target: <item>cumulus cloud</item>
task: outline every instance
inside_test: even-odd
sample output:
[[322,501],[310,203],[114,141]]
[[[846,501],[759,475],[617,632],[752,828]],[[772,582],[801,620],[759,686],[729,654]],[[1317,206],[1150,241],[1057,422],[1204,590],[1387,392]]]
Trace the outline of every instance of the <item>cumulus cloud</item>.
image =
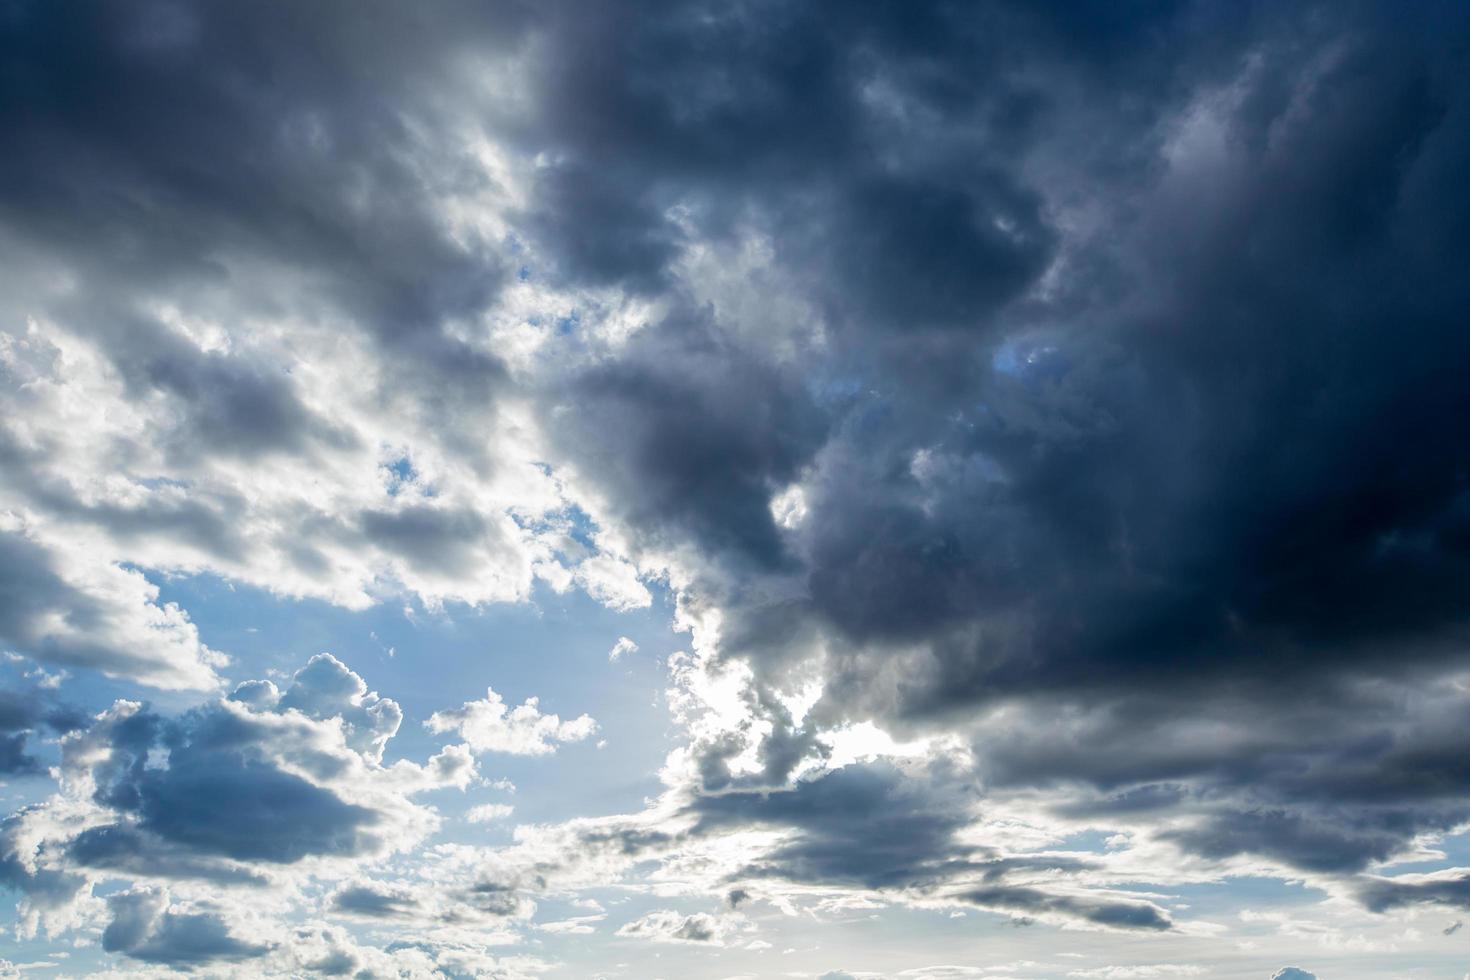
[[555,752],[559,744],[584,740],[597,730],[597,723],[587,714],[563,722],[557,714],[542,714],[537,697],[531,697],[517,707],[509,708],[494,689],[488,689],[486,698],[465,703],[461,708],[436,712],[425,723],[428,730],[437,733],[455,731],[475,752],[497,752],[519,755],[543,755]]
[[638,644],[628,637],[621,635],[609,651],[608,658],[610,662],[616,662],[626,655],[637,652],[639,648]]
[[411,849],[440,823],[436,814],[410,797],[426,790],[466,787],[475,765],[464,746],[451,746],[421,765],[405,759],[384,767],[380,758],[400,719],[395,702],[369,694],[360,676],[324,653],[299,670],[283,695],[265,681],[240,686],[234,697],[206,703],[176,716],[161,715],[136,702],[119,701],[85,727],[61,736],[61,793],[9,816],[0,833],[0,877],[20,894],[24,928],[59,927],[96,902],[93,889],[107,882],[125,881],[131,887],[108,894],[104,948],[143,962],[177,966],[265,959],[290,946],[282,921],[246,915],[249,906],[276,909],[296,889],[344,880],[325,907],[342,915],[443,924],[528,916],[533,907],[518,891],[484,879],[449,856],[422,870],[428,877],[397,884],[352,878],[361,861]]
[[270,946],[243,940],[231,934],[228,927],[219,917],[208,912],[176,911],[170,907],[166,894],[150,890],[131,890],[107,898],[111,918],[102,935],[102,948],[109,952],[120,952],[143,962],[185,968],[222,961],[240,961],[258,958],[269,950]]
[[288,689],[273,705],[279,710],[297,710],[316,720],[339,718],[348,745],[373,762],[381,762],[384,747],[397,731],[402,719],[402,712],[394,701],[369,692],[363,680],[330,654],[323,653],[311,658],[307,665],[296,672]]

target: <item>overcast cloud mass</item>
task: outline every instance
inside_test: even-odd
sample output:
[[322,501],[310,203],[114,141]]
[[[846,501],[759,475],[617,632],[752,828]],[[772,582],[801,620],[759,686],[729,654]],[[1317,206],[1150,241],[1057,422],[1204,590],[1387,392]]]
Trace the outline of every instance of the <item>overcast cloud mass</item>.
[[0,976],[945,980],[1450,978],[1470,965],[1470,528],[1470,5],[1450,2],[884,2],[469,0],[218,3],[0,0],[0,892]]

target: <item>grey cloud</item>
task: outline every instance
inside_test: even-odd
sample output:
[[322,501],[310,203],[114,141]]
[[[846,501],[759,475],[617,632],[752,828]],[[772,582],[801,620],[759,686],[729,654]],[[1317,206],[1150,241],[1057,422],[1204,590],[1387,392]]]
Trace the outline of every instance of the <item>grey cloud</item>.
[[820,444],[824,423],[797,376],[735,347],[701,311],[683,309],[633,338],[618,362],[600,364],[574,380],[558,430],[563,444],[577,458],[579,466],[616,494],[617,517],[643,532],[644,547],[683,544],[687,535],[710,554],[725,557],[738,567],[781,568],[788,559],[768,507],[771,495],[794,476]]
[[[261,460],[351,444],[351,428],[317,416],[268,362],[167,349],[141,308],[159,295],[209,309],[355,323],[411,403],[479,473],[496,464],[474,421],[514,380],[499,359],[454,331],[490,310],[514,271],[658,302],[651,323],[605,353],[569,330],[574,366],[519,391],[637,549],[692,557],[687,599],[723,612],[721,656],[746,660],[772,691],[821,649],[825,691],[801,729],[762,705],[777,730],[761,752],[763,789],[776,788],[817,752],[816,730],[868,718],[911,733],[976,726],[987,707],[1014,706],[1023,738],[974,741],[986,791],[1048,791],[1061,814],[1120,823],[1178,816],[1167,840],[1210,860],[1253,854],[1316,874],[1350,875],[1470,816],[1462,731],[1412,698],[1459,663],[1470,574],[1470,388],[1464,384],[1470,87],[1461,7],[1350,2],[1325,19],[1310,5],[1168,2],[1123,10],[1068,4],[799,5],[753,1],[641,9],[626,4],[458,5],[432,16],[401,5],[192,8],[148,31],[104,5],[18,5],[0,27],[0,57],[15,78],[0,97],[0,207],[14,312],[40,306],[91,338],[132,388],[177,408],[179,427],[157,438],[179,458]],[[160,839],[202,854],[285,863],[370,849],[373,814],[259,759],[225,714],[205,712],[153,733],[105,775],[104,799]],[[732,740],[705,747],[705,794],[688,805],[702,833],[756,822],[794,831],[749,874],[879,889],[943,883],[994,858],[954,844],[969,789],[916,798],[882,770],[859,766],[763,794],[731,776]],[[435,110],[465,58],[521,57],[524,104],[475,106],[487,131],[521,164],[543,161],[505,242],[455,239],[428,190],[489,181],[445,134],[461,123]],[[109,616],[35,541],[6,533],[0,639],[50,660],[142,676],[157,660],[98,628]],[[306,521],[333,543],[373,541],[423,574],[465,575],[495,530],[475,511],[427,505]],[[234,553],[230,504],[95,510],[38,478],[13,491],[50,515],[116,527],[118,534],[194,536],[216,557]],[[729,303],[680,264],[700,246],[736,249],[749,238],[770,251],[770,279],[791,303]],[[1152,929],[1168,924],[1155,908],[994,883],[969,893],[990,907]],[[1457,901],[1453,882],[1368,887],[1369,907]],[[792,482],[803,487],[805,518],[779,525],[768,504]],[[367,746],[396,724],[385,706],[351,722]],[[327,566],[322,540],[283,547],[304,571]],[[84,288],[58,300],[34,269],[67,271]],[[39,610],[79,624],[75,636],[46,634]],[[1035,721],[1082,714],[1068,742]],[[631,852],[660,841],[652,834],[600,841]],[[1342,697],[1360,683],[1393,690],[1381,700]],[[267,827],[269,814],[299,822],[291,840]],[[1214,722],[1213,739],[1188,738],[1190,718]],[[157,747],[171,756],[163,771],[139,761]]]
[[[334,657],[322,653],[297,672],[283,696],[267,683],[241,685],[233,700],[253,705],[250,711],[215,702],[170,720],[145,709],[108,715],[86,735],[89,742],[103,741],[109,751],[92,766],[96,801],[112,809],[119,822],[85,832],[69,844],[70,857],[86,866],[180,878],[200,877],[228,883],[260,884],[263,876],[249,864],[290,865],[312,856],[359,856],[382,849],[393,832],[384,812],[345,800],[326,782],[344,774],[355,752],[375,764],[402,717],[396,703],[368,692],[363,680]],[[331,720],[340,749],[320,741],[311,723]],[[147,764],[161,755],[165,765]]]
[[141,829],[196,852],[244,860],[291,863],[310,855],[351,855],[373,849],[381,843],[372,829],[379,819],[372,810],[342,801],[336,794],[268,762],[250,742],[251,732],[232,718],[204,713],[196,719],[197,729],[177,732],[178,743],[169,747],[169,766],[160,770],[142,768],[140,758],[123,778],[99,790],[100,799],[137,818]]
[[[244,554],[244,545],[233,522],[241,502],[237,499],[207,501],[182,495],[152,496],[125,504],[104,500],[82,500],[69,486],[41,474],[47,453],[35,447],[24,448],[8,433],[0,431],[0,461],[6,463],[4,477],[13,489],[55,515],[105,529],[125,541],[138,542],[157,535],[181,540],[223,559],[236,560]],[[186,489],[181,484],[172,489]]]
[[367,511],[358,516],[361,529],[368,540],[401,557],[412,567],[427,572],[449,576],[468,575],[482,562],[485,549],[501,542],[499,529],[474,510],[419,505],[392,511]]
[[1054,914],[1080,919],[1093,924],[1113,928],[1153,930],[1166,930],[1173,926],[1169,916],[1152,903],[1113,901],[1089,897],[1081,898],[1047,893],[1035,888],[996,886],[963,892],[959,897],[984,908],[1013,912],[1025,915]]
[[26,732],[12,734],[0,735],[0,773],[15,775],[35,773],[40,771],[37,760],[26,752]]
[[19,893],[26,904],[40,909],[54,909],[65,905],[73,900],[87,884],[85,877],[72,871],[32,863],[35,847],[23,837],[25,809],[8,816],[0,824],[0,885]]
[[264,886],[269,882],[265,876],[245,866],[200,858],[190,853],[187,847],[172,847],[150,836],[123,825],[106,825],[88,829],[72,839],[65,849],[68,861],[79,867],[111,871],[127,875],[206,880],[225,885],[243,885]]
[[[860,177],[816,216],[795,214],[787,258],[805,267],[829,265],[822,281],[832,284],[822,299],[844,318],[911,335],[928,327],[981,329],[991,324],[994,311],[1020,295],[1046,268],[1053,236],[1039,215],[1037,199],[997,173],[976,179],[879,174]],[[802,225],[825,237],[814,242],[800,241]]]
[[[42,5],[15,3],[0,23],[0,48],[15,77],[0,100],[0,123],[14,140],[0,171],[6,341],[24,337],[29,317],[45,320],[100,355],[101,373],[118,381],[130,406],[148,407],[150,425],[132,441],[114,438],[95,463],[131,484],[132,494],[97,494],[57,472],[56,448],[0,426],[6,499],[67,525],[99,529],[128,554],[170,552],[162,564],[249,574],[280,559],[321,580],[332,563],[308,524],[360,551],[378,518],[384,550],[403,549],[406,561],[432,566],[445,550],[417,547],[388,514],[340,528],[318,513],[294,512],[278,544],[251,538],[251,495],[193,483],[216,467],[273,466],[287,459],[312,466],[371,449],[355,419],[324,417],[306,371],[295,374],[251,334],[261,321],[343,325],[388,367],[378,400],[441,431],[443,443],[486,473],[494,466],[479,419],[508,380],[498,356],[450,328],[487,311],[511,270],[508,244],[447,226],[444,198],[497,193],[495,183],[470,157],[474,112],[447,109],[439,96],[471,59],[507,53],[523,41],[528,18],[519,5],[465,5],[427,17],[383,3],[373,14],[347,4],[311,11],[262,10],[246,13],[159,3],[135,19],[91,3],[62,18]],[[0,612],[0,637],[39,656],[157,681],[146,654],[97,635],[60,641],[6,628]],[[175,330],[172,318],[216,324],[231,341],[207,351]],[[87,589],[57,585],[54,603],[78,619],[98,601]],[[19,416],[27,412],[23,374],[12,377],[7,359],[0,381],[15,382]],[[173,26],[145,38],[138,25],[155,16]],[[50,561],[35,560],[43,585]]]
[[549,167],[537,176],[537,211],[530,217],[529,228],[533,236],[551,245],[559,276],[594,285],[613,285],[639,292],[650,292],[667,285],[663,270],[678,253],[679,235],[654,202],[627,196],[628,181],[605,166],[564,165]]
[[45,771],[39,761],[29,750],[29,739],[40,729],[63,733],[86,727],[89,720],[75,708],[59,703],[47,691],[0,690],[0,775],[34,775]]
[[[151,587],[136,574],[116,567],[100,571],[114,588],[101,593],[78,584],[67,573],[65,558],[21,532],[0,529],[0,642],[48,664],[96,669],[115,676],[127,676],[162,687],[208,687],[214,675],[206,662],[210,654],[185,616],[162,622],[150,619]],[[145,638],[152,640],[153,649],[145,648]]]
[[[765,827],[787,830],[787,839],[755,853],[733,877],[744,880],[775,879],[800,883],[907,893],[968,903],[992,910],[1028,915],[1046,914],[1110,928],[1163,930],[1172,927],[1169,916],[1152,903],[1066,894],[1055,887],[1097,868],[1097,863],[1072,855],[1016,854],[1002,856],[981,845],[965,842],[958,833],[973,823],[978,795],[964,785],[963,775],[939,763],[926,770],[902,771],[887,763],[856,764],[802,780],[787,790],[730,790],[697,798],[689,808],[699,819],[690,832],[691,839],[731,830]],[[1021,884],[1013,878],[1046,879],[1047,885]],[[744,887],[730,891],[732,908],[735,895],[749,895]]]
[[[799,611],[849,643],[833,698],[852,690],[853,709],[922,717],[1018,688],[1198,684],[1233,673],[1246,684],[1272,670],[1310,679],[1324,662],[1370,668],[1383,644],[1435,659],[1457,629],[1459,495],[1452,446],[1462,388],[1451,381],[1459,287],[1444,284],[1422,243],[1462,246],[1425,202],[1447,196],[1463,90],[1452,55],[1435,39],[1456,29],[1428,14],[1391,25],[1368,3],[1332,30],[1307,24],[1295,9],[1256,10],[1222,31],[1204,5],[1179,4],[1102,25],[1079,12],[1034,13],[997,4],[974,16],[944,6],[902,27],[863,7],[814,23],[786,12],[780,41],[751,31],[748,11],[706,20],[676,18],[615,35],[624,74],[603,73],[607,60],[570,58],[550,78],[547,96],[570,113],[548,137],[563,153],[623,161],[624,198],[663,194],[682,201],[716,238],[729,212],[705,201],[729,190],[811,282],[811,296],[831,312],[841,359],[809,364],[813,375],[852,371],[877,397],[857,397],[831,432],[825,458],[852,463],[815,474],[804,538],[809,599]],[[698,452],[645,454],[645,440],[667,424],[668,394],[647,406],[621,398],[626,445],[601,477],[628,512],[657,511],[660,534],[679,530],[707,546],[746,537],[745,553],[776,554],[765,512],[665,475]],[[1193,210],[1174,199],[1196,175],[1161,136],[1195,98],[1232,80],[1243,87],[1240,104],[1224,106],[1225,173]],[[888,642],[921,643],[931,656],[894,705],[866,701]],[[1107,236],[1063,241],[1047,216],[1082,198],[1106,214]],[[807,450],[754,468],[769,487],[815,456]],[[924,325],[984,327],[966,347],[924,336]],[[798,137],[782,107],[807,100],[824,122]],[[1389,344],[1379,330],[1399,312],[1417,327],[1416,344]],[[883,81],[902,110],[886,118],[857,95]],[[921,448],[952,463],[922,484],[909,463]],[[980,23],[1016,28],[1004,56],[988,49]],[[1404,290],[1369,296],[1361,268],[1372,267]],[[1069,272],[1049,295],[1032,291],[1057,259]],[[1027,183],[1021,157],[1052,167],[1050,185]],[[720,36],[722,59],[698,64],[687,53]],[[726,159],[713,150],[743,131],[761,134]],[[1317,77],[1319,54],[1342,42],[1350,53]],[[881,167],[849,149],[866,141],[889,150]],[[867,334],[872,319],[904,330],[893,342]],[[767,446],[791,438],[792,425],[766,424]],[[647,289],[652,260],[627,275],[632,289]],[[1335,368],[1313,356],[1329,336],[1339,353]],[[742,434],[706,430],[744,457]],[[1260,73],[1240,76],[1243,53],[1260,52]],[[716,84],[745,72],[763,82],[747,89]],[[792,132],[775,158],[768,141]],[[594,418],[606,402],[585,394]],[[759,215],[795,215],[788,226]]]
[[249,942],[233,935],[222,917],[210,912],[175,912],[167,908],[167,897],[161,893],[145,890],[133,890],[108,897],[108,905],[112,918],[103,933],[102,946],[107,952],[120,952],[140,961],[184,968],[220,961],[236,962],[257,958],[270,951],[270,944]]
[[338,890],[332,897],[330,906],[333,911],[363,919],[376,920],[403,920],[414,919],[454,924],[525,915],[534,911],[534,903],[520,894],[514,883],[486,880],[463,886],[444,887],[442,883],[431,883],[427,889],[374,881],[358,881]]
[[744,869],[743,875],[876,888],[932,887],[954,870],[968,866],[974,851],[957,843],[954,834],[970,820],[964,791],[937,789],[923,781],[907,779],[890,765],[850,766],[797,784],[790,791],[730,792],[698,798],[690,807],[699,818],[695,834],[749,825],[781,826],[796,832],[795,838],[761,855]]
[[[512,4],[493,8],[468,5],[429,19],[382,4],[374,18],[345,17],[346,7],[234,12],[188,6],[179,16],[190,24],[168,44],[139,44],[131,39],[134,26],[100,4],[60,19],[42,6],[25,5],[8,18],[0,42],[24,83],[9,90],[0,112],[16,141],[7,166],[3,207],[11,227],[57,249],[73,264],[85,261],[98,273],[164,282],[190,276],[209,282],[229,281],[231,252],[300,263],[320,276],[338,300],[363,312],[382,334],[404,336],[472,303],[493,279],[482,260],[453,246],[424,209],[405,152],[415,144],[395,113],[404,101],[419,101],[446,65],[443,57],[472,40],[482,46],[515,39],[522,19]],[[62,207],[89,215],[85,224],[60,220]],[[353,205],[358,194],[373,204],[369,210]],[[303,56],[308,37],[317,57]]]
[[704,913],[684,914],[667,910],[659,910],[648,914],[617,929],[617,936],[648,939],[658,942],[694,943],[715,943],[719,941],[722,930],[721,924],[714,917]]
[[1161,694],[1084,704],[1052,698],[1018,703],[1007,731],[983,733],[985,776],[999,792],[1046,785],[1059,794],[1053,809],[1062,816],[1116,826],[1167,819],[1173,826],[1157,836],[1213,860],[1255,854],[1298,869],[1326,874],[1352,873],[1406,851],[1418,835],[1450,832],[1470,815],[1470,789],[1459,761],[1465,743],[1460,721],[1467,707],[1459,689],[1430,674],[1391,684],[1340,684],[1332,697],[1283,715],[1274,702],[1244,701],[1225,694],[1181,702]]
[[313,970],[327,976],[342,976],[352,973],[358,969],[359,960],[347,951],[337,950],[319,960],[306,964]]
[[1382,911],[1419,903],[1430,903],[1470,910],[1470,876],[1459,874],[1413,878],[1401,881],[1390,878],[1373,878],[1360,887],[1359,898],[1373,911]]
[[340,912],[372,918],[394,917],[412,914],[419,903],[410,893],[386,888],[373,883],[343,888],[333,896],[332,907]]

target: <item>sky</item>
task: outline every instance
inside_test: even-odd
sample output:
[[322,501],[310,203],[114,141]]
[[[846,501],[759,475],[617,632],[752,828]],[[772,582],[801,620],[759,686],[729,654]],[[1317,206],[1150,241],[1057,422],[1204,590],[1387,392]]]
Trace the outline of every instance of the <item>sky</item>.
[[1036,2],[1032,0],[494,0],[251,2],[0,0],[0,977],[306,977],[535,980],[1465,980],[1470,971],[1470,333],[1470,5],[1438,0]]

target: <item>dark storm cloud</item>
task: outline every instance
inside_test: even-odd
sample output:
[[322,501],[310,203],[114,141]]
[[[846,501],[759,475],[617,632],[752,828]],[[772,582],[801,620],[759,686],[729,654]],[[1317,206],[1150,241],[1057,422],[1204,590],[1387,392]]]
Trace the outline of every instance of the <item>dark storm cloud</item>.
[[577,378],[567,395],[574,410],[560,427],[563,440],[574,449],[578,467],[614,493],[619,516],[646,535],[649,545],[695,543],[711,555],[725,558],[736,567],[780,568],[786,557],[768,506],[771,495],[792,478],[821,443],[824,423],[798,377],[736,347],[700,311],[683,309],[635,337],[619,361],[602,365]]
[[[976,371],[962,424],[925,431],[946,468],[925,489],[890,456],[866,469],[870,480],[833,482],[817,502],[811,594],[818,611],[860,644],[899,637],[927,641],[937,653],[929,682],[913,684],[910,709],[922,711],[1016,687],[1175,684],[1317,672],[1323,659],[1380,661],[1384,643],[1411,657],[1443,655],[1465,631],[1456,598],[1465,579],[1459,527],[1464,521],[1460,420],[1466,417],[1458,367],[1467,356],[1458,322],[1464,290],[1418,251],[1443,220],[1422,211],[1421,194],[1443,201],[1449,187],[1423,187],[1425,177],[1462,151],[1445,130],[1464,88],[1454,55],[1402,24],[1381,40],[1352,36],[1350,54],[1328,65],[1274,61],[1248,88],[1287,82],[1296,102],[1263,114],[1264,92],[1246,91],[1243,106],[1218,121],[1230,148],[1217,173],[1168,176],[1136,225],[1119,224],[1106,246],[1141,266],[1126,306],[1082,311],[1107,331],[1066,329],[1037,336],[1016,364]],[[988,463],[993,481],[968,475]],[[906,442],[888,452],[931,448]]]
[[804,224],[824,236],[813,242],[802,241],[798,223],[789,233],[795,241],[785,259],[820,270],[831,294],[821,297],[844,316],[907,333],[930,327],[984,329],[994,311],[1023,292],[1047,266],[1052,235],[1043,223],[1035,197],[1016,188],[1003,175],[948,181],[942,177],[881,175],[860,178],[835,200],[823,203],[823,211]]
[[[937,659],[900,708],[918,711],[1019,685],[1094,684],[1102,661],[1109,681],[1129,685],[1250,667],[1270,648],[1273,668],[1310,671],[1330,647],[1371,659],[1381,640],[1432,653],[1461,626],[1453,599],[1461,572],[1455,422],[1465,416],[1456,367],[1465,356],[1456,317],[1461,293],[1423,243],[1453,234],[1443,214],[1427,209],[1463,147],[1446,133],[1462,89],[1455,54],[1436,42],[1434,14],[1390,26],[1368,5],[1331,31],[1289,10],[1248,16],[1222,32],[1205,5],[1165,5],[1102,22],[1066,10],[1038,13],[993,6],[933,9],[900,23],[881,5],[858,5],[817,18],[750,5],[716,17],[645,19],[620,31],[566,30],[554,45],[587,45],[549,71],[547,139],[574,165],[600,159],[601,195],[632,202],[663,193],[715,237],[733,198],[802,277],[885,402],[879,419],[839,430],[855,466],[816,481],[808,539],[811,612],[862,649],[901,637],[932,645]],[[620,398],[623,473],[608,481],[621,500],[656,511],[703,543],[768,535],[766,514],[755,506],[716,508],[703,484],[661,479],[674,466],[701,462],[700,443],[648,459],[645,434],[690,401],[648,383],[643,402]],[[1184,136],[1166,144],[1192,102],[1232,82],[1240,91],[1218,121],[1229,153],[1195,173]],[[738,484],[778,484],[812,454],[745,453],[739,433],[704,431],[756,465]],[[1060,248],[1050,215],[1084,201],[1104,214],[1108,234]],[[996,339],[1029,323],[1050,325],[1016,361],[1000,367]],[[607,380],[595,375],[579,396],[588,419],[605,417]],[[949,466],[921,490],[909,462],[927,449]],[[698,416],[744,399],[716,387],[700,393]],[[755,429],[774,445],[796,430],[777,415]],[[975,330],[965,345],[925,338],[931,326]],[[1046,295],[1030,292],[1057,257],[1065,273]],[[665,220],[655,208],[625,241],[641,242]],[[638,290],[658,269],[645,259],[623,272]],[[1393,343],[1386,323],[1409,326],[1412,343]],[[786,113],[798,103],[816,123],[798,128]],[[739,393],[782,389],[743,377]],[[570,232],[551,254],[583,247]],[[989,38],[1010,27],[1004,52]],[[1110,126],[1084,153],[1077,143]]]
[[[1170,839],[1209,858],[1252,853],[1317,872],[1354,872],[1463,821],[1469,796],[1453,734],[1430,746],[1401,708],[1379,706],[1371,720],[1329,705],[1345,679],[1378,676],[1415,684],[1445,668],[1470,632],[1462,598],[1470,581],[1465,281],[1469,203],[1458,176],[1470,160],[1470,65],[1451,41],[1467,29],[1462,10],[1350,3],[1327,21],[1291,5],[1247,10],[1227,28],[1210,4],[1174,3],[1098,17],[1077,7],[931,6],[899,23],[881,3],[806,14],[747,4],[715,16],[651,18],[621,30],[594,22],[555,35],[552,50],[579,52],[545,75],[546,139],[562,160],[538,199],[551,212],[571,193],[615,195],[626,252],[586,246],[544,219],[540,246],[597,283],[619,273],[637,293],[670,281],[670,253],[683,234],[714,240],[751,228],[766,236],[831,333],[828,354],[803,360],[814,423],[798,428],[780,374],[713,375],[670,338],[714,336],[736,347],[719,361],[736,365],[749,340],[722,325],[664,323],[629,354],[648,363],[655,348],[701,383],[692,393],[620,365],[590,375],[560,403],[599,434],[572,444],[633,523],[728,556],[729,575],[711,572],[698,585],[727,606],[723,648],[775,669],[820,636],[833,668],[818,720],[879,715],[916,728],[960,718],[977,703],[1021,696],[1121,708],[1108,752],[1060,743],[1050,764],[1028,769],[1006,745],[988,763],[1001,779],[1094,785],[1109,794],[1113,816],[1187,804],[1198,819]],[[1194,713],[1231,729],[1234,697],[1254,704],[1252,737],[1211,747],[1157,739]],[[785,573],[798,555],[807,588],[776,606],[746,580],[750,555]],[[761,499],[797,477],[806,487],[806,521],[788,535],[774,528]],[[1294,749],[1291,713],[1306,699],[1324,735]],[[702,421],[749,416],[752,401],[770,415],[737,428]]]

